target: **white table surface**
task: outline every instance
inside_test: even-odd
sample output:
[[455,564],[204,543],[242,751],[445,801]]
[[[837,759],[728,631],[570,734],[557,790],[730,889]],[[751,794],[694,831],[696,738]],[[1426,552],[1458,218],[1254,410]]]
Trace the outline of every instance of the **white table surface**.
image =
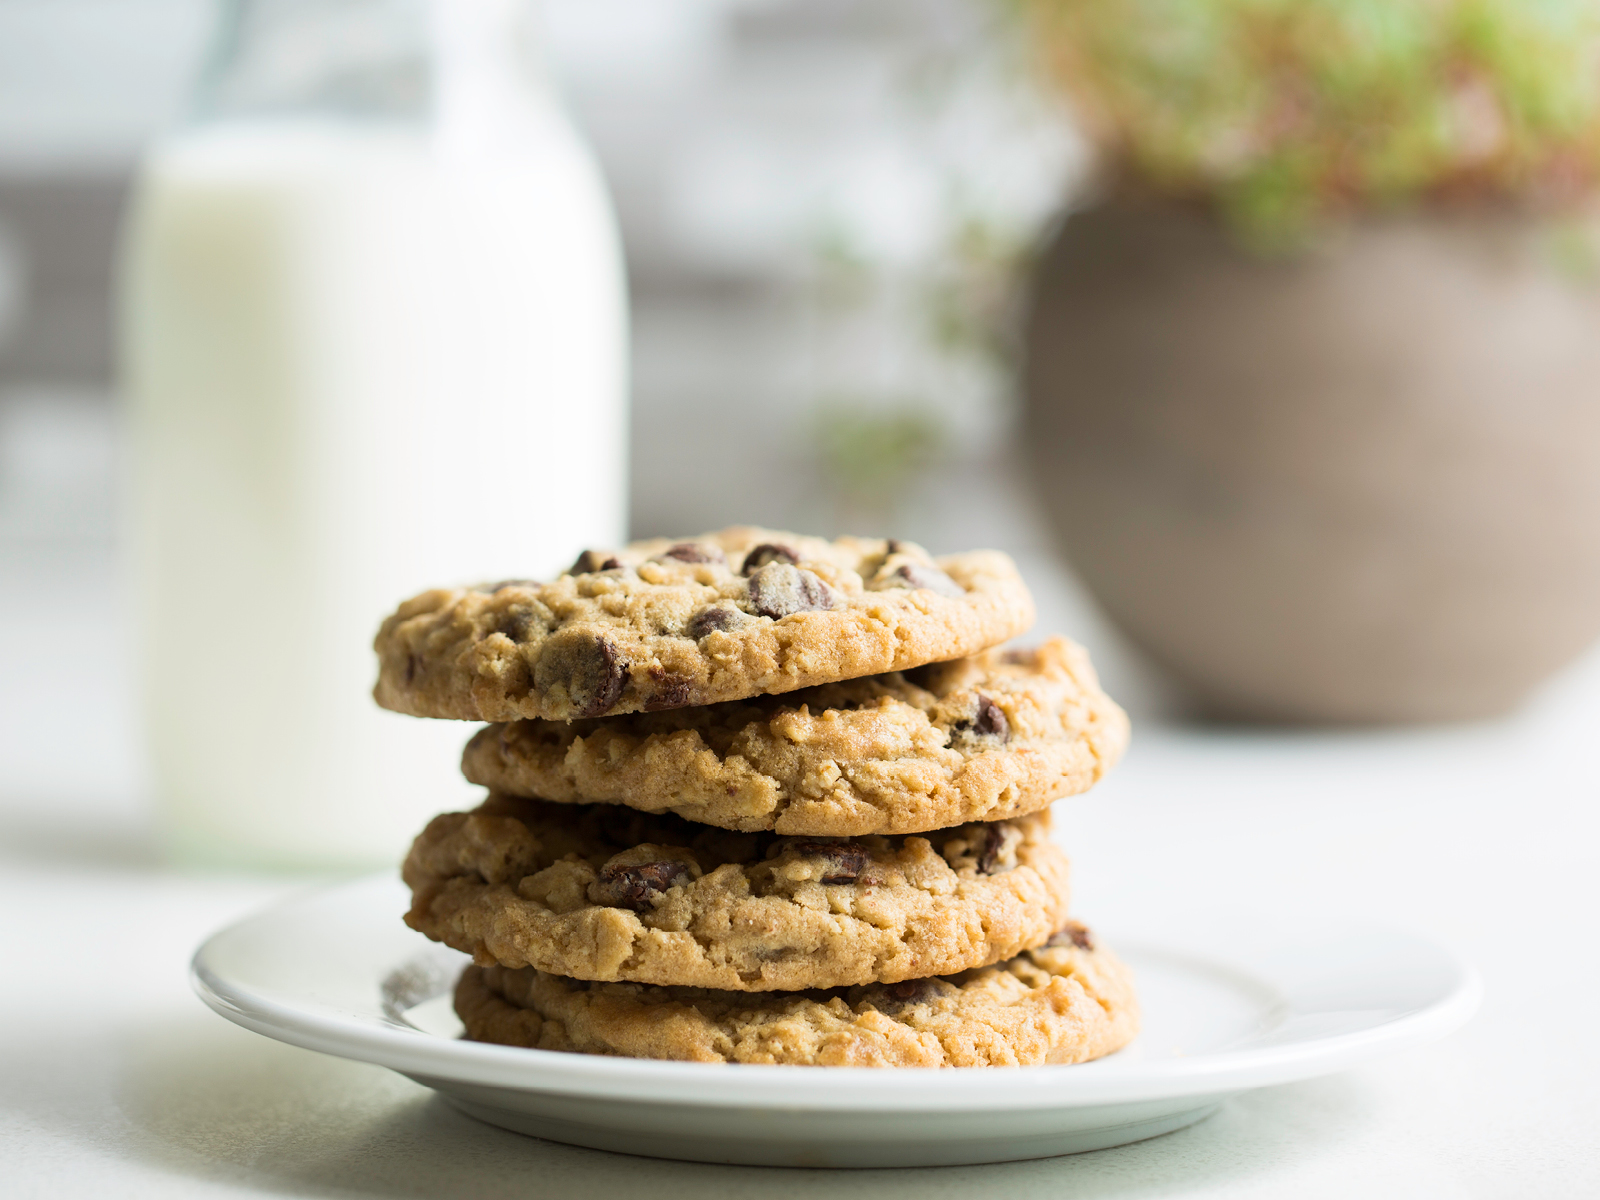
[[1476,727],[1379,734],[1283,734],[1140,724],[1129,759],[1100,790],[1058,806],[1062,839],[1075,858],[1077,908],[1089,922],[1149,924],[1163,913],[1260,908],[1377,917],[1433,934],[1475,962],[1487,979],[1486,1005],[1471,1026],[1442,1043],[1332,1078],[1245,1095],[1199,1126],[1134,1146],[1026,1164],[889,1172],[772,1171],[645,1160],[536,1141],[472,1122],[398,1075],[280,1045],[236,1028],[203,1008],[187,987],[186,959],[206,932],[306,883],[178,871],[161,865],[140,802],[119,674],[70,586],[78,566],[69,554],[21,576],[13,560],[0,603],[0,935],[7,985],[0,993],[0,1195],[23,1196],[576,1196],[589,1194],[701,1200],[707,1193],[933,1199],[973,1194],[1055,1197],[1592,1197],[1600,1194],[1600,973],[1593,939],[1599,910],[1600,658],[1590,657],[1511,720]]

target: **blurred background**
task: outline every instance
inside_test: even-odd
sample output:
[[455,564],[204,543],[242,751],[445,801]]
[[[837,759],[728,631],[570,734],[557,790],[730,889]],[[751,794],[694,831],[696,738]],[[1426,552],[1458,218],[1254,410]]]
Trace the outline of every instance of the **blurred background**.
[[[583,544],[752,523],[827,533],[894,533],[939,552],[994,545],[1015,555],[1040,602],[1039,628],[1080,638],[1136,721],[1228,720],[1337,726],[1488,719],[1512,710],[1600,632],[1600,437],[1592,196],[1600,106],[1587,55],[1600,41],[1589,6],[1480,3],[1379,10],[1350,2],[1125,6],[1081,0],[549,0],[539,8],[484,0],[450,10],[402,0],[0,0],[0,653],[6,663],[0,755],[14,825],[48,841],[43,806],[91,801],[115,837],[147,837],[150,800],[191,823],[221,778],[259,813],[321,771],[312,823],[368,787],[361,764],[389,760],[420,796],[378,842],[451,800],[454,730],[340,732],[339,704],[365,706],[366,633],[401,594],[446,577],[553,573]],[[372,142],[282,156],[268,188],[245,146],[208,136],[287,116],[435,136],[425,164]],[[226,433],[247,458],[213,461],[207,397],[236,376],[252,382],[228,403],[257,414]],[[316,352],[217,349],[252,320],[291,322]],[[278,505],[241,550],[246,502]],[[283,474],[267,501],[238,482],[256,469]],[[626,265],[626,296],[612,287],[612,213]],[[369,857],[331,834],[319,862]],[[238,857],[197,833],[193,857]]]

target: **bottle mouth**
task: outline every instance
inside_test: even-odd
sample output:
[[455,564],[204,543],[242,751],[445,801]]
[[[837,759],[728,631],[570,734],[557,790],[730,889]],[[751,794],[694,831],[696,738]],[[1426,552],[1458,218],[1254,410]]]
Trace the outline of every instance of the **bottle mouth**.
[[224,0],[208,57],[189,104],[190,119],[316,115],[362,119],[425,120],[433,106],[436,69],[430,0]]

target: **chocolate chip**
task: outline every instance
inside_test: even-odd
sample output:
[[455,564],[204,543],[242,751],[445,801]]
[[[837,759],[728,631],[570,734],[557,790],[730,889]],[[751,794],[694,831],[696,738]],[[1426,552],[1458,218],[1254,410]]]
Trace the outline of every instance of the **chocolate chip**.
[[885,986],[885,992],[892,998],[899,1001],[909,1001],[924,993],[927,989],[927,981],[914,978]]
[[979,874],[992,875],[999,863],[1001,854],[1007,842],[1007,827],[1002,824],[991,824],[986,827],[983,848],[977,857],[976,868]]
[[803,858],[820,858],[824,860],[824,874],[819,881],[824,884],[853,883],[871,861],[871,852],[864,846],[856,842],[797,839],[786,843],[782,849]]
[[573,575],[599,572],[618,568],[622,565],[617,558],[592,549],[585,549],[565,574]]
[[647,711],[654,711],[685,707],[691,703],[691,691],[694,680],[689,677],[674,675],[658,668],[650,668],[649,675],[655,687],[644,706]]
[[737,621],[736,611],[725,605],[712,605],[695,614],[686,625],[685,632],[687,636],[698,641],[712,632],[730,629]]
[[921,978],[902,981],[884,986],[883,991],[887,1008],[892,1012],[897,1012],[902,1008],[929,1000],[937,994],[938,990],[935,979]]
[[1045,944],[1048,947],[1063,947],[1071,945],[1087,951],[1093,951],[1095,947],[1092,935],[1086,927],[1076,922],[1068,922],[1063,928],[1052,935]]
[[893,555],[903,551],[905,544],[901,540],[893,538],[888,538],[885,544],[885,557]]
[[1032,665],[1037,652],[1027,649],[1014,649],[1003,651],[1000,656],[1001,662],[1010,665]]
[[620,699],[629,677],[629,664],[622,659],[617,649],[607,638],[583,629],[565,630],[546,643],[535,668],[535,684],[540,692],[547,692],[559,685],[565,685],[571,707],[576,715],[586,717],[601,716]]
[[725,557],[720,548],[713,546],[703,546],[697,543],[687,542],[675,544],[657,557],[688,563],[724,562]]
[[830,609],[834,602],[834,592],[820,578],[811,572],[783,562],[771,562],[757,570],[748,583],[752,608],[759,615],[779,619],[796,613]]
[[1004,712],[994,701],[980,694],[978,698],[977,712],[972,725],[972,731],[981,736],[995,737],[1002,741],[1009,740],[1009,724]]
[[531,588],[540,586],[539,581],[528,579],[509,579],[490,583],[477,585],[473,590],[492,594],[508,587],[527,587]]
[[976,710],[973,717],[959,720],[951,725],[951,744],[977,737],[982,737],[997,740],[1003,743],[1009,740],[1009,723],[1003,710],[991,699],[980,694],[977,698]]
[[772,562],[781,562],[793,565],[798,564],[798,556],[789,548],[779,544],[765,543],[756,546],[748,552],[742,564],[741,573],[748,577],[761,568]]
[[532,610],[526,607],[517,607],[508,609],[500,615],[494,630],[519,643],[525,641],[532,625],[533,615]]
[[685,863],[673,860],[628,865],[608,863],[600,869],[593,894],[597,902],[613,907],[627,908],[637,912],[653,907],[653,897],[691,880],[691,871]]
[[892,572],[886,586],[930,590],[947,597],[957,599],[963,598],[967,593],[942,570],[932,564],[918,563],[905,563]]
[[420,665],[420,659],[414,654],[408,654],[404,674],[404,682],[407,686],[413,683],[419,671]]

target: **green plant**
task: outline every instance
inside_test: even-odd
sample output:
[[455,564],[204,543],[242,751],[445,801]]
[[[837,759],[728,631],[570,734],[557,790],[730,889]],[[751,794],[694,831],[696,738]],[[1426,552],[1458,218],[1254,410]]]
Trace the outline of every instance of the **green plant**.
[[1600,0],[1009,0],[1029,27],[1051,76],[1066,92],[1115,168],[1156,191],[1210,201],[1247,240],[1266,247],[1297,244],[1327,222],[1360,209],[1469,196],[1508,199],[1542,209],[1569,209],[1589,196],[1600,177]]
[[946,430],[935,412],[915,402],[884,406],[856,397],[834,396],[819,404],[814,415],[813,436],[821,467],[831,486],[852,506],[860,508],[888,507],[896,491],[935,460],[946,443]]

